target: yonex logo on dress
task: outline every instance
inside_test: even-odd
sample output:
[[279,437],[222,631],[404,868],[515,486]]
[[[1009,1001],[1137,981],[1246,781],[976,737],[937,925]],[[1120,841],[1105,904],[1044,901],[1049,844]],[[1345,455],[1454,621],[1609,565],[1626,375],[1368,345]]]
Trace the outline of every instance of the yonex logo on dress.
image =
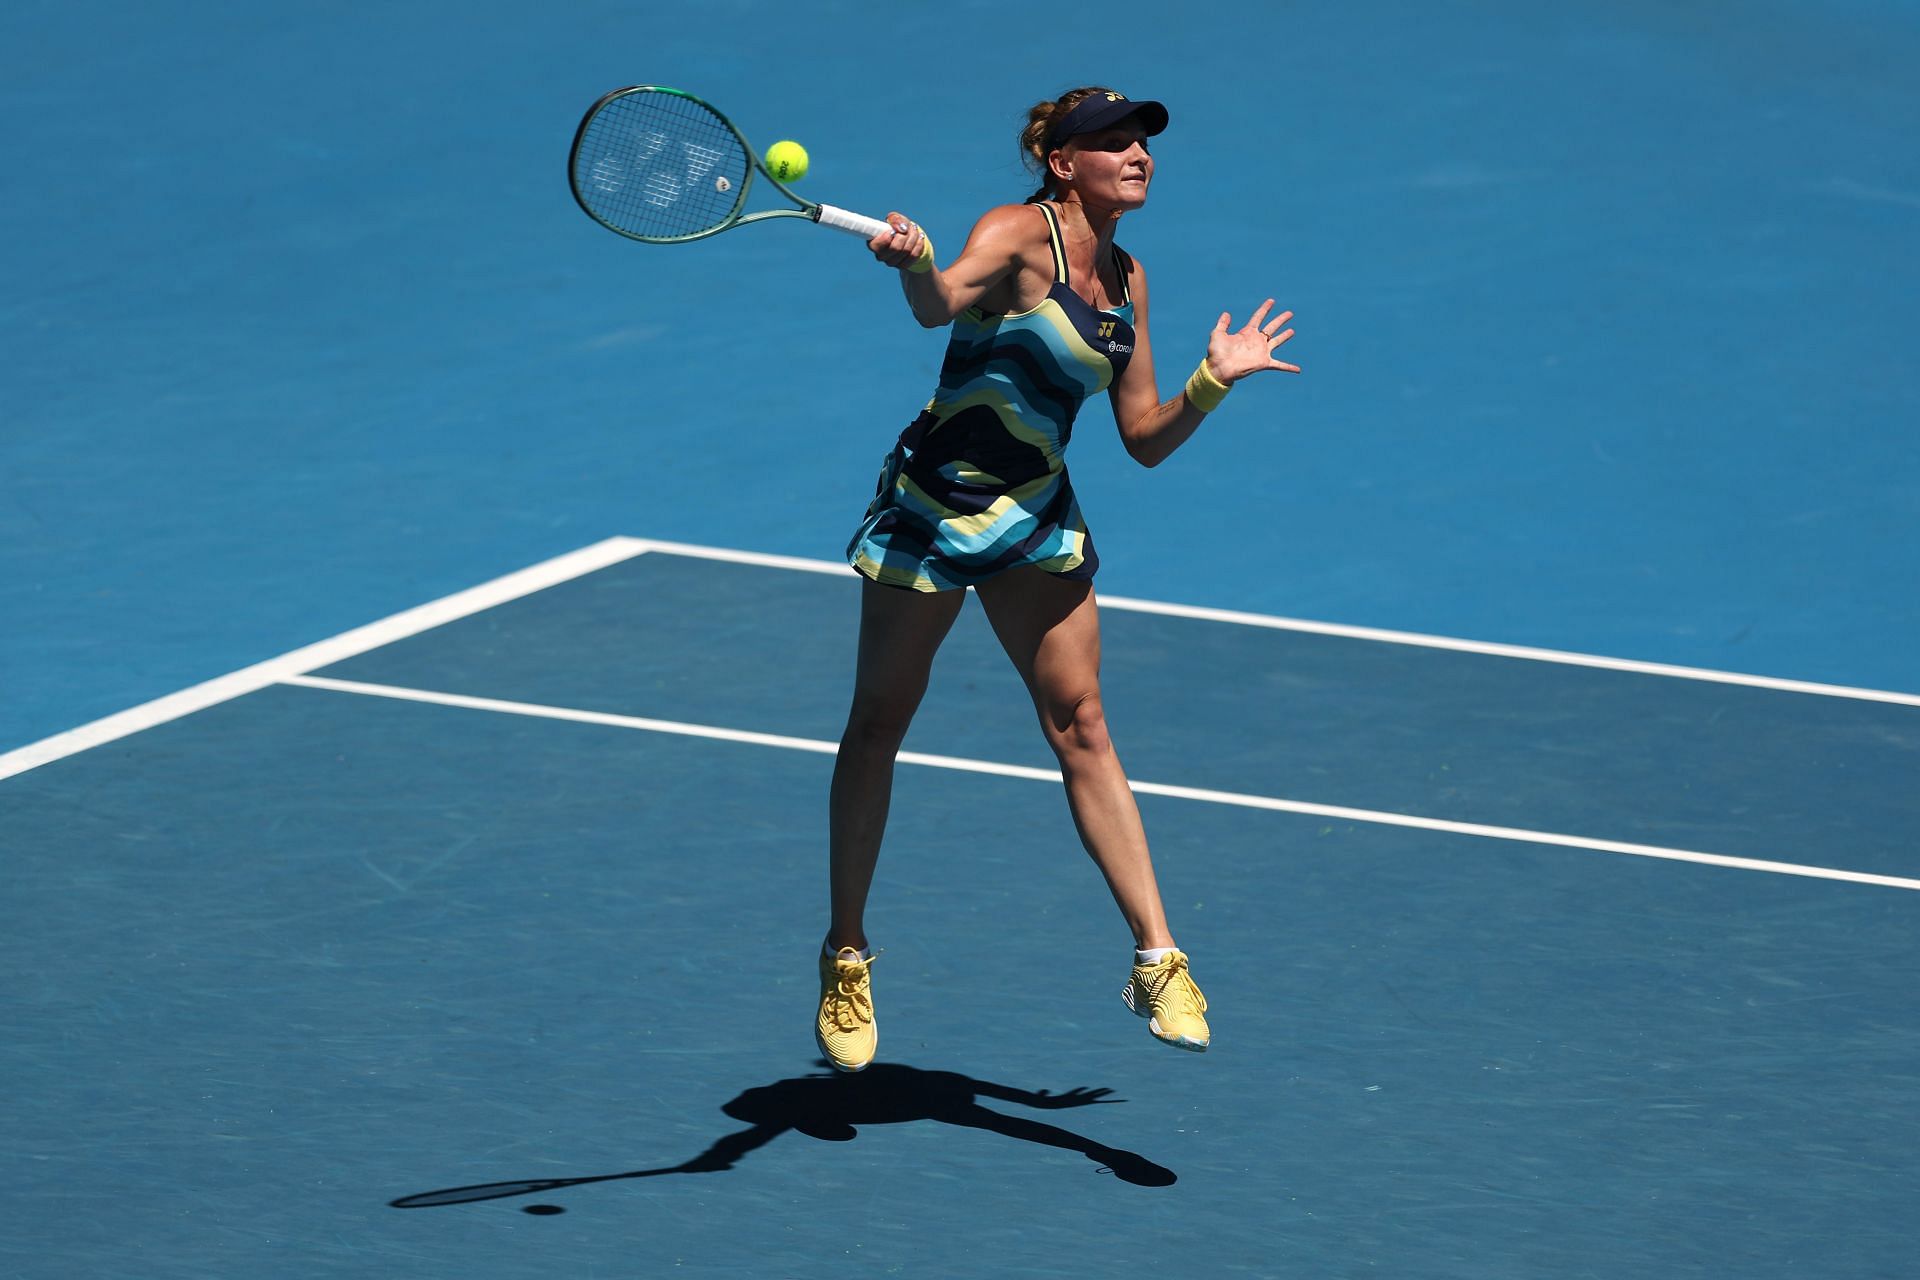
[[1107,338],[1111,336],[1116,326],[1116,322],[1110,321],[1099,324],[1098,329],[1098,337]]

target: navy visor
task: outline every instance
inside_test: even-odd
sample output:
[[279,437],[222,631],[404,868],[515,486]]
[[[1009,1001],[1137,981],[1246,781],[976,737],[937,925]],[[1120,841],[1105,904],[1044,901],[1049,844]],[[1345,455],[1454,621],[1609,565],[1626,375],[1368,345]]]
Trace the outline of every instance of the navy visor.
[[1148,100],[1132,101],[1117,93],[1102,92],[1088,96],[1075,105],[1048,135],[1047,148],[1048,152],[1060,148],[1070,137],[1095,132],[1113,126],[1130,117],[1135,117],[1148,136],[1157,135],[1167,127],[1170,115],[1160,102]]

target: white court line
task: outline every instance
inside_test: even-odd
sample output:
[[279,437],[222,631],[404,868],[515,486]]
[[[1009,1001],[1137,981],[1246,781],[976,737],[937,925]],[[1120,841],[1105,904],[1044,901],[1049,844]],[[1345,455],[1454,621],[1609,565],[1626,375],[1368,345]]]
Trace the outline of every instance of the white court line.
[[624,560],[649,549],[637,539],[612,538],[245,668],[0,755],[0,780],[267,687],[286,677],[326,666]]
[[[1100,594],[1100,608],[1384,643],[1724,684],[1920,707],[1920,694],[1844,686],[1481,641],[1298,619],[1288,617],[1167,603]],[[642,538],[642,550],[764,567],[852,576],[856,572],[843,563],[762,554]]]
[[[1430,831],[1919,891],[1920,880],[1537,831],[1295,801],[1282,798],[1135,781],[1128,785],[1139,794]],[[313,676],[292,675],[280,683],[327,691],[467,709],[834,755],[838,744],[826,741],[631,716]],[[904,751],[896,757],[900,763],[1029,780],[1062,782],[1059,771],[973,759]]]
[[[614,537],[345,633],[0,755],[0,780],[260,689],[290,675],[301,674],[648,552],[790,570],[847,576],[855,572],[843,563],[629,537]],[[1321,623],[1276,616],[1102,596],[1104,608],[1380,642],[1878,702],[1920,706],[1920,695],[1840,686],[1368,628]]]

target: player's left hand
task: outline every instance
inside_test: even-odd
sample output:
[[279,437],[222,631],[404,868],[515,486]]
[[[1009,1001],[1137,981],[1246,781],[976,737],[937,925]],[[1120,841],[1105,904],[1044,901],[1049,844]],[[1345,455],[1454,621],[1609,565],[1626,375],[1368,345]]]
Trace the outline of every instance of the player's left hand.
[[1210,336],[1206,362],[1219,381],[1229,385],[1254,372],[1272,370],[1300,373],[1299,366],[1273,359],[1272,352],[1295,336],[1292,328],[1283,328],[1293,317],[1293,312],[1287,310],[1269,321],[1265,318],[1275,302],[1270,297],[1257,310],[1244,328],[1229,332],[1230,314],[1222,312]]

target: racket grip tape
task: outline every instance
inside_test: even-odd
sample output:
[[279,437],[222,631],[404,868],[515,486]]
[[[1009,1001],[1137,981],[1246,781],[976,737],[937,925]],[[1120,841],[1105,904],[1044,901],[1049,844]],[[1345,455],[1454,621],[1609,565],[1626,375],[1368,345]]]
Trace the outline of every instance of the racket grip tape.
[[814,219],[820,224],[850,233],[869,240],[880,235],[891,234],[893,229],[885,222],[830,205],[821,204],[813,210]]

